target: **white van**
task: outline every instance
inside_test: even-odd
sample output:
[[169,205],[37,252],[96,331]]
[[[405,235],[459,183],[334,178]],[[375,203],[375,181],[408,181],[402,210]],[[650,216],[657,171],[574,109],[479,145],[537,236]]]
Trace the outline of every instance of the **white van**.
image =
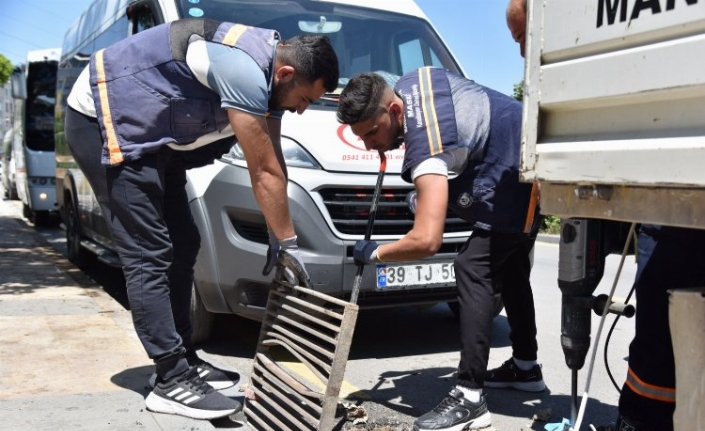
[[[339,58],[341,76],[338,91],[311,105],[303,115],[285,114],[282,123],[282,143],[289,173],[290,210],[298,235],[298,243],[314,289],[346,300],[350,295],[356,268],[351,254],[355,242],[363,237],[380,163],[376,152],[368,152],[349,128],[336,121],[337,94],[354,74],[374,70],[391,79],[424,65],[439,66],[463,75],[462,69],[420,8],[411,0],[185,0],[169,1],[145,0],[134,2],[97,0],[67,33],[58,81],[57,132],[57,169],[59,201],[66,224],[69,255],[72,261],[84,265],[94,252],[105,261],[118,264],[111,250],[110,238],[94,198],[89,198],[90,189],[69,156],[61,127],[66,98],[75,79],[88,60],[91,53],[137,31],[177,18],[198,17],[275,29],[285,39],[301,33],[324,33],[330,38]],[[202,242],[196,266],[193,308],[194,338],[201,342],[210,332],[213,313],[233,313],[253,319],[262,319],[271,277],[261,275],[268,246],[266,224],[253,195],[244,157],[237,145],[223,159],[204,167],[188,171],[188,192],[193,216],[200,230]],[[396,268],[397,277],[378,278],[373,267],[365,271],[358,302],[364,308],[457,301],[452,260],[469,235],[469,225],[460,219],[448,217],[444,242],[438,256]],[[415,190],[399,176],[403,154],[403,148],[388,154],[388,166],[372,238],[380,242],[395,240],[409,232],[414,219],[408,203]]]

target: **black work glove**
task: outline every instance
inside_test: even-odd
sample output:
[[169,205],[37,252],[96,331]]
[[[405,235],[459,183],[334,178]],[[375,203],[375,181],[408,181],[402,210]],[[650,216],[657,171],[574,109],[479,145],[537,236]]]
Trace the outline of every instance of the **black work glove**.
[[269,275],[277,263],[278,261],[278,254],[281,247],[279,241],[272,231],[268,229],[269,243],[269,247],[267,253],[267,257],[265,265],[262,271],[262,275]]
[[372,264],[376,262],[377,258],[377,250],[379,246],[375,241],[369,240],[361,240],[356,242],[354,248],[353,252],[354,262],[358,265]]
[[297,236],[279,241],[280,249],[278,254],[276,278],[289,284],[311,288],[310,279],[301,257],[297,243]]

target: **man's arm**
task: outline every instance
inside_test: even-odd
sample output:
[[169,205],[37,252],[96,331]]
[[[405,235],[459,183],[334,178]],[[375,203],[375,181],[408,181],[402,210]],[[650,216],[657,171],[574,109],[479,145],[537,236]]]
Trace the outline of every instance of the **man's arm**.
[[380,246],[378,250],[378,259],[385,261],[402,261],[419,259],[434,255],[438,250],[442,243],[447,208],[448,194],[448,180],[446,176],[434,174],[426,174],[418,177],[413,181],[418,194],[418,202],[413,227],[406,235],[396,242]]
[[284,159],[283,152],[281,145],[281,119],[277,118],[267,117],[266,120],[267,126],[274,151],[281,168],[284,173],[286,179],[288,179],[288,173],[286,164]]
[[280,120],[271,119],[234,109],[227,109],[229,119],[234,132],[243,150],[246,159],[255,197],[269,227],[279,240],[293,237],[295,232],[289,211],[287,191],[287,174],[281,149],[280,132]]

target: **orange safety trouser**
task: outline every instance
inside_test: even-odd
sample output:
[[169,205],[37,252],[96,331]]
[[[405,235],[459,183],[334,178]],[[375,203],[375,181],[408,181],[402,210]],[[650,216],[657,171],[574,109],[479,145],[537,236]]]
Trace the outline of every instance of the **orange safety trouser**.
[[625,385],[639,396],[653,400],[669,403],[675,403],[675,387],[667,387],[650,384],[644,381],[629,367]]

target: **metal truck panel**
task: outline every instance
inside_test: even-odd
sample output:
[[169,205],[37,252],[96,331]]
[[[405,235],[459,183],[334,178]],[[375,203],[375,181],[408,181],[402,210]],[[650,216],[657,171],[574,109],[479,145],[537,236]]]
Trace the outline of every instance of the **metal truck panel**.
[[[619,220],[661,222],[674,219],[667,212],[690,202],[690,223],[678,217],[678,225],[699,226],[705,219],[693,194],[705,187],[705,171],[701,168],[705,155],[705,73],[705,1],[691,0],[530,0],[525,77],[522,161],[522,179],[541,183],[543,213],[562,216],[614,218]],[[659,191],[660,204],[643,212],[644,187]]]

